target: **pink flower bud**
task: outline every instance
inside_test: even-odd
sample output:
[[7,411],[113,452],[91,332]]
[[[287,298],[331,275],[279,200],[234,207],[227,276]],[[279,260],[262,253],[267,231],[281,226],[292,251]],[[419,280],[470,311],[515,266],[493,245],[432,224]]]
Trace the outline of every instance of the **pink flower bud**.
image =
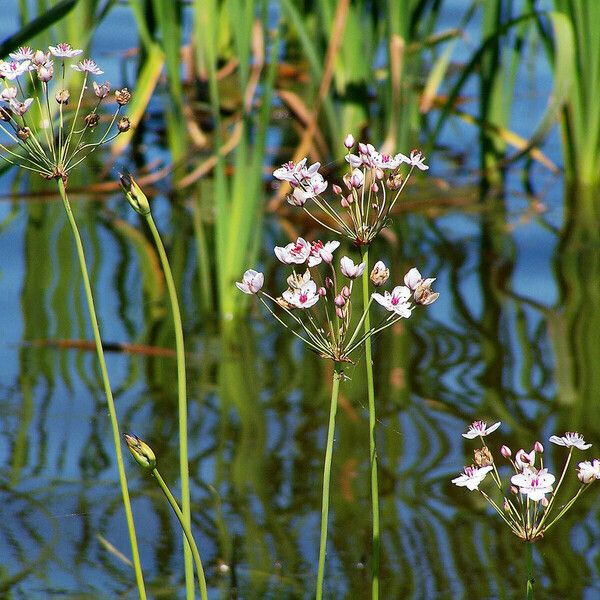
[[355,140],[351,133],[348,133],[344,141],[344,145],[347,149],[351,149],[354,145],[355,144]]
[[340,294],[339,294],[334,298],[334,302],[337,307],[343,307],[346,303],[346,299]]
[[511,485],[510,488],[511,493],[514,494],[518,494],[519,491],[517,487],[513,485]]
[[348,203],[348,204],[352,204],[354,201],[354,196],[353,198],[352,194],[348,194],[348,197],[347,195],[346,199]]
[[337,307],[336,310],[336,314],[339,318],[343,319],[345,316],[345,312],[343,308],[341,307]]
[[335,184],[332,185],[332,190],[334,194],[338,195],[342,193],[342,189],[339,185]]
[[368,150],[367,145],[363,143],[359,143],[358,145],[358,149],[361,154],[368,154]]
[[534,448],[535,452],[539,453],[543,453],[544,449],[543,445],[538,441],[536,441],[534,445]]
[[330,277],[326,277],[325,280],[325,286],[326,288],[330,288],[333,286],[333,282],[331,278]]
[[344,208],[348,208],[349,206],[349,204],[346,198],[344,197],[342,197],[340,203],[343,209]]
[[384,173],[382,169],[378,168],[377,168],[375,172],[375,175],[378,180],[382,180],[384,177]]
[[511,457],[512,453],[510,448],[508,446],[504,445],[503,445],[500,450],[501,453],[503,457],[507,459]]
[[544,496],[541,500],[540,502],[543,507],[547,507],[549,504],[549,500]]
[[379,188],[376,182],[373,182],[370,187],[370,188],[372,192],[377,193]]
[[318,295],[322,297],[326,296],[327,292],[325,287],[320,287],[318,290]]
[[341,291],[341,295],[346,298],[346,299],[350,297],[350,290],[348,286],[344,286]]

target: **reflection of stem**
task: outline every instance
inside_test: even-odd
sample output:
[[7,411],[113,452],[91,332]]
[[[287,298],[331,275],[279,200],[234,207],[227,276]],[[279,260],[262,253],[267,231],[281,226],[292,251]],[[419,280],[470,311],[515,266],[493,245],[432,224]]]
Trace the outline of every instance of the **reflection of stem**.
[[526,551],[527,573],[527,581],[526,596],[526,600],[534,600],[534,593],[533,586],[534,582],[533,573],[533,542],[528,541],[530,542],[526,542]]
[[323,585],[328,523],[329,499],[330,478],[336,415],[339,390],[339,384],[341,376],[341,367],[340,363],[336,362],[334,371],[327,438],[323,480],[321,521],[321,528],[318,569],[316,600],[322,600],[323,596]]
[[202,600],[208,600],[207,588],[202,564],[198,549],[189,525],[187,524],[184,516],[175,499],[157,469],[153,468],[152,475],[157,481],[178,519],[188,543],[186,546],[191,551],[196,567],[200,590]]
[[99,364],[103,382],[112,429],[121,490],[131,545],[133,562],[140,600],[146,600],[146,595],[138,549],[136,534],[121,449],[121,440],[115,406],[107,370],[94,303],[92,292],[83,246],[77,225],[72,212],[63,180],[59,177],[58,186],[72,231],[74,237],[89,310]]
[[[172,310],[175,336],[177,360],[178,401],[179,437],[179,453],[182,505],[184,522],[187,527],[191,527],[191,515],[189,481],[187,426],[187,400],[185,354],[182,323],[175,283],[164,246],[151,214],[151,212],[144,216],[150,229],[159,254],[162,268],[165,276]],[[192,555],[188,546],[184,540],[184,557],[187,597],[193,600],[195,587],[193,573]]]
[[380,551],[379,502],[376,441],[376,416],[371,337],[367,335],[370,331],[369,300],[369,246],[362,246],[362,262],[366,265],[362,277],[363,285],[363,305],[365,306],[364,321],[365,341],[365,362],[366,366],[369,416],[369,441],[371,476],[372,522],[372,600],[377,600],[379,596],[379,557]]

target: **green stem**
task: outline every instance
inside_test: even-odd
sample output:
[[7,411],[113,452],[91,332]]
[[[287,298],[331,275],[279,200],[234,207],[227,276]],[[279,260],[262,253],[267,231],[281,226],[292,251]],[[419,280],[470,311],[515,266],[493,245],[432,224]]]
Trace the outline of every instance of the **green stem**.
[[190,527],[186,522],[184,516],[175,499],[157,469],[155,467],[151,472],[158,483],[177,517],[184,533],[188,547],[191,552],[196,567],[201,596],[202,600],[208,600],[208,596],[206,582],[203,567],[197,546]]
[[[376,440],[376,415],[371,337],[369,335],[365,341],[365,358],[367,378],[367,384],[369,415],[369,437],[371,481],[372,517],[372,569],[371,573],[372,579],[372,600],[377,600],[379,596],[379,573],[380,551],[380,524]],[[366,308],[364,323],[365,336],[371,330],[369,311],[370,304],[369,285],[369,246],[362,246],[362,262],[366,263],[362,279],[363,283],[363,303]]]
[[340,381],[342,368],[340,363],[336,362],[333,379],[327,440],[324,469],[322,499],[321,522],[321,529],[319,555],[316,600],[322,600],[323,596],[323,585],[325,562],[327,538],[329,503],[330,479],[336,416]]
[[[181,315],[174,280],[166,252],[159,233],[150,212],[145,217],[153,237],[160,259],[162,268],[165,275],[173,316],[177,361],[178,396],[179,438],[179,455],[183,518],[187,527],[191,527],[191,514],[189,480],[187,424],[187,402],[185,352]],[[184,557],[186,588],[186,597],[190,600],[194,600],[195,590],[192,557],[189,547],[184,538]]]
[[91,287],[82,241],[67,195],[63,179],[58,179],[59,190],[74,237],[88,305],[95,343],[112,429],[121,490],[130,540],[134,569],[140,600],[146,600],[146,594],[139,555],[136,533],[121,449],[121,439],[115,406],[107,370]]
[[527,574],[526,600],[534,600],[534,591],[533,586],[534,582],[533,573],[533,542],[526,542],[526,552]]

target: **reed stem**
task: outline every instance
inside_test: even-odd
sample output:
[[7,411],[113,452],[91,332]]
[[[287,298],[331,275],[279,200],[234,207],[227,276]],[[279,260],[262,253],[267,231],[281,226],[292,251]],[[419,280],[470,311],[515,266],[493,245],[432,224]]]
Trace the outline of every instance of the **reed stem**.
[[146,594],[140,560],[134,521],[128,489],[121,448],[121,439],[115,406],[108,374],[97,318],[82,240],[69,202],[64,181],[58,178],[58,187],[74,238],[81,270],[94,338],[112,429],[121,490],[129,535],[136,581],[140,600],[146,600]]
[[533,570],[533,542],[528,541],[526,544],[526,553],[527,575],[526,600],[534,600],[534,591],[533,587],[534,583]]
[[176,515],[180,523],[196,567],[197,575],[200,588],[201,600],[208,600],[208,595],[204,571],[199,552],[190,527],[185,521],[184,515],[172,494],[156,468],[153,468],[151,472],[153,476],[156,480]]
[[[159,254],[161,264],[165,277],[172,310],[175,336],[177,363],[178,395],[179,445],[180,478],[181,482],[182,511],[185,524],[189,529],[191,526],[191,514],[189,480],[187,425],[187,399],[185,353],[182,322],[175,284],[167,255],[159,233],[151,214],[144,215]],[[188,600],[194,600],[195,594],[195,588],[191,548],[183,539],[186,588],[186,596]]]
[[[380,535],[380,524],[376,438],[376,415],[371,336],[365,338],[365,354],[369,416],[369,438],[371,482],[372,516],[372,563],[371,578],[372,600],[378,600],[379,596]],[[366,264],[362,279],[363,283],[363,303],[365,307],[364,331],[366,336],[371,329],[369,311],[370,304],[369,287],[369,246],[362,246],[362,262]]]
[[326,552],[329,504],[330,480],[336,417],[339,391],[339,386],[342,368],[340,363],[336,362],[333,376],[331,400],[324,469],[323,482],[321,520],[321,529],[318,570],[316,596],[316,600],[322,600],[323,596],[323,584]]

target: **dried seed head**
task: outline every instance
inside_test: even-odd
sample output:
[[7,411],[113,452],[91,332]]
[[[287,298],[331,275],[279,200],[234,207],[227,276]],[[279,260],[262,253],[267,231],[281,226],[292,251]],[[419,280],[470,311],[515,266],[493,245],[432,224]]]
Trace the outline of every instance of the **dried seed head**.
[[115,98],[117,103],[121,106],[127,105],[131,98],[131,94],[126,87],[122,89],[115,91]]
[[85,116],[84,120],[87,126],[92,129],[98,125],[99,121],[99,116],[97,113],[93,112]]
[[30,137],[31,133],[29,127],[21,127],[17,132],[17,136],[20,140],[25,141]]
[[130,129],[131,125],[130,120],[128,117],[123,117],[119,120],[118,125],[118,129],[120,133],[126,132]]
[[62,90],[58,90],[55,95],[55,99],[57,103],[65,105],[68,104],[70,97],[70,93],[68,90],[64,89]]
[[389,190],[394,191],[399,190],[403,183],[403,176],[399,173],[390,173],[386,183]]
[[382,261],[377,261],[370,275],[370,279],[373,284],[377,287],[385,284],[389,278],[390,271]]
[[488,448],[485,446],[481,448],[474,450],[474,458],[475,464],[479,467],[485,467],[489,466],[493,464],[493,458]]

